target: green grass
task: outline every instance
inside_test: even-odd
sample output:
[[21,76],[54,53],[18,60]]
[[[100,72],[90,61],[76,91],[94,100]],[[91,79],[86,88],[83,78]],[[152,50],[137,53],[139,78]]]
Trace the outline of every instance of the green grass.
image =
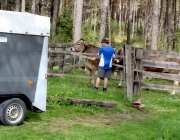
[[[179,132],[180,126],[180,94],[178,93],[174,96],[170,96],[170,91],[150,90],[142,89],[143,103],[146,108],[140,111],[132,107],[130,102],[124,96],[124,88],[116,88],[118,80],[110,80],[107,92],[102,92],[103,80],[101,83],[99,90],[96,92],[92,92],[93,85],[89,85],[89,79],[83,79],[64,77],[52,77],[48,79],[48,94],[51,98],[47,103],[47,111],[42,113],[27,112],[27,115],[23,125],[10,127],[0,125],[1,134],[0,135],[0,140],[5,140],[9,139],[14,140],[22,140],[20,139],[29,140],[179,140],[180,136]],[[99,100],[119,103],[116,108],[105,108],[96,106],[78,105],[71,105],[67,102],[67,98],[77,98]],[[146,79],[145,81],[149,83],[155,83],[171,85],[174,84],[170,81],[160,80],[158,79],[150,81]],[[133,101],[136,101],[138,97],[133,94]],[[76,71],[73,74],[80,72]]]

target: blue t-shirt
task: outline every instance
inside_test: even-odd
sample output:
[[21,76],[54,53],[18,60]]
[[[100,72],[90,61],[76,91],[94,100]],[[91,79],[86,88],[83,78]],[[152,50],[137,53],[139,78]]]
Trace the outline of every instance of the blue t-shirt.
[[100,59],[99,66],[100,68],[108,70],[112,68],[112,58],[116,56],[116,54],[114,50],[111,46],[102,46],[99,51],[98,54],[101,58]]

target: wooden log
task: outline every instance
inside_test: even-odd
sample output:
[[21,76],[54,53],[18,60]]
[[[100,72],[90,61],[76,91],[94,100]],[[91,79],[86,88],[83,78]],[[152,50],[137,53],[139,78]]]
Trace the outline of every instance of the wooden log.
[[105,107],[112,108],[117,106],[117,103],[104,101],[92,100],[82,99],[72,98],[68,98],[67,101],[71,104],[77,104],[92,105],[96,105],[101,107]]

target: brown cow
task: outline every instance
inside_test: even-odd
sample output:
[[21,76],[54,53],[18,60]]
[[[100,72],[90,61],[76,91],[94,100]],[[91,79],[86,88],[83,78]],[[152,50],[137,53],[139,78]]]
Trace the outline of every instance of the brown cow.
[[[99,51],[100,48],[94,46],[85,42],[83,38],[82,38],[74,44],[72,48],[71,46],[71,51],[74,51],[84,53],[90,53],[95,54],[97,55]],[[99,63],[98,59],[97,61],[93,61],[89,59],[86,59],[85,57],[84,62],[85,67],[89,72],[90,70],[90,84],[94,84],[94,79],[95,73],[98,68]],[[113,66],[112,71],[116,71],[120,70],[118,68]],[[115,59],[115,63],[121,63],[121,59]],[[118,84],[118,87],[120,84],[122,83]],[[120,81],[122,81],[121,79]]]
[[[74,44],[72,48],[71,46],[71,51],[74,51],[84,53],[89,53],[98,54],[99,48],[85,42],[83,38],[82,38]],[[98,67],[99,61],[93,61],[89,59],[86,59],[85,57],[84,62],[85,67],[89,72],[90,70],[90,84],[94,84],[94,76],[96,71]]]
[[[114,63],[119,65],[123,66],[123,57],[122,56],[124,52],[123,51],[123,47],[115,49],[115,51],[117,55],[116,59],[114,59]],[[118,87],[121,87],[122,81],[124,77],[124,71],[122,67],[120,67],[112,66],[112,71],[117,72],[120,77],[119,76],[119,80]]]

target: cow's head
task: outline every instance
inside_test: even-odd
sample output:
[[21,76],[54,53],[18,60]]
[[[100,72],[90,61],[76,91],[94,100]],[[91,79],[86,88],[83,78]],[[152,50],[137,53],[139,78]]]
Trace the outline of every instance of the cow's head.
[[82,52],[84,51],[87,45],[87,44],[82,37],[81,39],[74,44],[71,48],[71,51]]
[[124,50],[123,52],[123,47],[119,48],[115,48],[115,51],[117,55],[118,56],[114,59],[114,63],[118,64],[122,64],[123,62],[123,56]]
[[115,51],[117,55],[123,55],[124,51],[122,46],[121,48],[115,48]]

